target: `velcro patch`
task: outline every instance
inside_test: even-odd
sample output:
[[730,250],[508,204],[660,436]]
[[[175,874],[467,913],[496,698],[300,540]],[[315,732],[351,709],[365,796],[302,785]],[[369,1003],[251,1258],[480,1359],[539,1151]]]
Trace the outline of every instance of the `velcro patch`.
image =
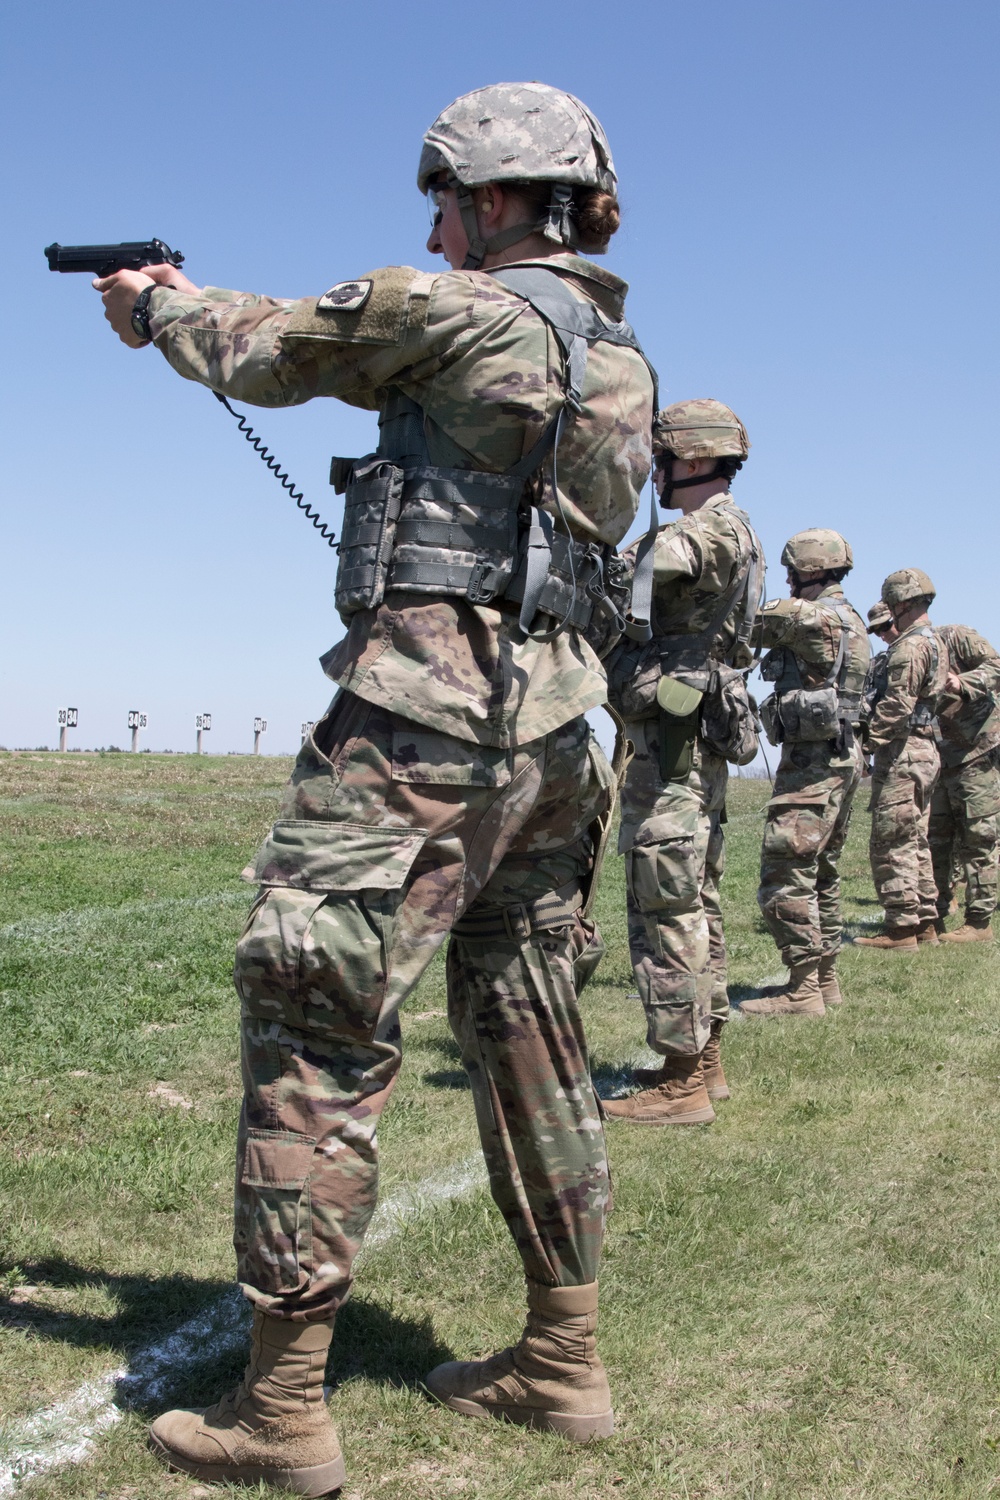
[[343,282],[330,288],[317,302],[317,309],[322,310],[335,310],[343,312],[352,312],[360,310],[372,294],[373,282],[369,279]]

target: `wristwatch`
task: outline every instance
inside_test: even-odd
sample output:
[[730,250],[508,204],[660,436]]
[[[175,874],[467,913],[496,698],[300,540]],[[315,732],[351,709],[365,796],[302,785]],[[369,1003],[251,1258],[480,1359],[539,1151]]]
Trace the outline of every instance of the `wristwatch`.
[[152,283],[142,289],[137,298],[132,311],[131,318],[132,329],[138,337],[148,344],[152,338],[149,322],[149,302],[152,292],[157,289],[157,283]]

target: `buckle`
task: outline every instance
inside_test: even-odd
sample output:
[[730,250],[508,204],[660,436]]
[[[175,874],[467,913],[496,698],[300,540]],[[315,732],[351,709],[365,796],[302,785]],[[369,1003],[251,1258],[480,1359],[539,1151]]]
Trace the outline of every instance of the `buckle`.
[[514,941],[524,941],[530,936],[532,929],[527,906],[523,904],[518,904],[503,908],[503,919],[504,927],[509,938]]
[[496,596],[498,584],[497,571],[492,565],[484,561],[473,564],[464,594],[470,602],[486,604],[492,601]]

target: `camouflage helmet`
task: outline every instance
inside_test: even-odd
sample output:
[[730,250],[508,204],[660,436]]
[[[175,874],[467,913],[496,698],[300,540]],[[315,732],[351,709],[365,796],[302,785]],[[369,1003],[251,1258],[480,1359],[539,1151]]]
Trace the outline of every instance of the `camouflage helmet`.
[[906,568],[892,573],[884,580],[881,591],[882,601],[890,607],[908,602],[920,598],[925,598],[931,601],[936,597],[936,591],[930,577],[920,569]]
[[893,616],[885,602],[879,601],[867,610],[868,628],[868,633],[874,633],[893,623]]
[[811,528],[795,534],[786,543],[781,555],[781,564],[801,574],[820,572],[830,569],[853,569],[853,553],[849,543],[837,531],[821,528]]
[[653,453],[668,453],[680,459],[735,457],[742,461],[746,459],[751,445],[742,422],[729,407],[712,398],[701,398],[676,403],[658,412],[654,421],[653,438]]
[[[556,243],[575,248],[581,240],[571,210],[573,187],[586,185],[615,195],[617,179],[608,141],[599,122],[577,97],[540,82],[494,84],[463,95],[443,110],[425,134],[417,178],[419,190],[426,193],[432,179],[443,171],[458,191],[458,203],[471,248],[463,268],[476,268],[487,253],[502,250],[532,232],[540,232]],[[472,203],[471,188],[491,183],[549,182],[553,184],[549,208],[539,221],[512,226],[483,242]],[[589,253],[601,253],[605,243],[587,242]]]

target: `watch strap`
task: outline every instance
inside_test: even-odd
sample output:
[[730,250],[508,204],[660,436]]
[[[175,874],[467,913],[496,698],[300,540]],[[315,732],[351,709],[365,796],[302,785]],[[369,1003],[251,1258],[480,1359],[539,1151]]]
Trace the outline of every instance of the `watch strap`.
[[150,342],[152,338],[149,322],[149,303],[151,295],[157,288],[158,283],[152,283],[141,290],[132,309],[131,320],[133,331],[145,342]]

